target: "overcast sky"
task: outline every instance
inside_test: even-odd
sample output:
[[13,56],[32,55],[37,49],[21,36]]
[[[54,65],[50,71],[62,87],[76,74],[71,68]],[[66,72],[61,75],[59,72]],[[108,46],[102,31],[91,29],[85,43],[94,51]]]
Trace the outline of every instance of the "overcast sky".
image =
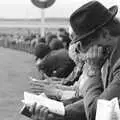
[[[31,2],[31,0],[0,0],[0,18],[40,18],[41,16],[40,9],[34,6]],[[56,1],[53,6],[50,6],[52,7],[46,9],[45,12],[46,17],[69,17],[72,12],[79,7],[90,0],[56,0]],[[120,10],[120,0],[98,0],[102,3],[108,8],[112,6],[113,5],[118,5],[118,6]],[[119,12],[117,15],[119,16]]]

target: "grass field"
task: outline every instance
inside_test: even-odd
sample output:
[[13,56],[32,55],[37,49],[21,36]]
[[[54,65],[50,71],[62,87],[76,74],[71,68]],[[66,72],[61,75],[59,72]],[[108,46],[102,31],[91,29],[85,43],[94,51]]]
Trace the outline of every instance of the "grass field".
[[27,90],[29,90],[29,81],[28,77],[31,76],[38,78],[39,76],[37,72],[36,68],[34,64],[34,56],[26,53],[13,50],[2,48],[0,48],[0,119],[3,120],[27,120],[29,119],[19,114],[19,110],[20,110],[22,106],[21,99],[23,99],[23,92]]

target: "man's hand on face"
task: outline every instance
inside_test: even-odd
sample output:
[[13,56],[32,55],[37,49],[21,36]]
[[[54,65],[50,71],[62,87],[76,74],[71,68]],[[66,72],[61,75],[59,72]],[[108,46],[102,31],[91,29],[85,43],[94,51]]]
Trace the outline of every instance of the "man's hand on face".
[[96,46],[91,47],[86,54],[87,58],[87,63],[92,66],[101,68],[105,62],[107,58],[103,55],[103,47],[99,46],[96,45]]
[[55,115],[57,114],[50,113],[47,107],[41,106],[37,106],[36,102],[35,104],[33,104],[30,108],[31,113],[32,111],[32,115],[31,119],[34,120],[63,120],[63,117],[61,116]]
[[99,74],[100,74],[100,70],[103,65],[105,61],[103,54],[103,48],[98,46],[94,46],[90,48],[86,54],[86,58],[87,58],[85,63],[83,67],[83,72],[79,79],[80,83],[79,84],[79,90],[81,93],[82,95],[84,91],[84,85],[89,81],[89,77],[95,76]]

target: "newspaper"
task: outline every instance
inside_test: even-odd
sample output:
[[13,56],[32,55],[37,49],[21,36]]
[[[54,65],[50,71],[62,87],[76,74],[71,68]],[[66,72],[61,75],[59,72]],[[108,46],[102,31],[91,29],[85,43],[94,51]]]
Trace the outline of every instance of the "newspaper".
[[96,119],[97,120],[120,120],[120,110],[118,102],[118,98],[113,98],[111,101],[107,100],[99,99],[97,102]]
[[37,105],[41,105],[47,107],[48,108],[50,112],[63,116],[65,115],[65,110],[64,106],[62,102],[58,102],[58,101],[50,99],[44,96],[42,95],[44,94],[40,95],[36,95],[32,93],[26,92],[24,92],[24,100],[22,100],[23,103],[29,106],[33,105],[36,101]]

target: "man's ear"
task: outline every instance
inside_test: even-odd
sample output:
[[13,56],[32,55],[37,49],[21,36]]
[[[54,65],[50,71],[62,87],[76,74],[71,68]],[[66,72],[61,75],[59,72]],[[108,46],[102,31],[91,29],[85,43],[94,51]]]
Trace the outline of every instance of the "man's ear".
[[109,40],[110,40],[110,34],[108,30],[106,29],[102,29],[101,35],[104,39]]

